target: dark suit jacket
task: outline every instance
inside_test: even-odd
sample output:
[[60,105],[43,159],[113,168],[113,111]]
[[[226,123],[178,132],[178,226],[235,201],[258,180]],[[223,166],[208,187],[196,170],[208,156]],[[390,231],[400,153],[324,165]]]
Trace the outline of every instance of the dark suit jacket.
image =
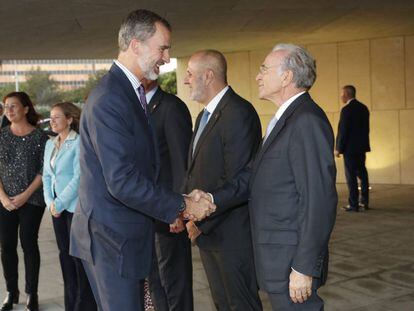
[[[244,168],[252,158],[260,144],[261,136],[260,120],[253,106],[229,88],[215,109],[198,141],[193,155],[192,155],[194,135],[189,150],[189,162],[185,189],[186,193],[196,188],[206,191],[211,191],[232,180],[236,174]],[[216,250],[220,249],[227,250],[251,247],[250,227],[247,203],[242,204],[224,209],[198,224],[203,234],[197,238],[197,245],[202,249]],[[197,119],[194,133],[196,133],[203,113],[200,113]]]
[[136,279],[144,279],[149,273],[154,240],[154,218],[171,224],[177,217],[182,201],[182,196],[155,184],[159,169],[158,155],[153,132],[148,120],[143,111],[137,96],[132,87],[130,82],[120,68],[114,64],[108,73],[90,95],[83,111],[80,128],[80,163],[81,171],[79,195],[79,203],[73,217],[71,236],[71,254],[91,263],[96,259],[91,251],[91,242],[90,231],[97,232],[93,239],[108,251],[105,259],[112,264],[122,277]]
[[355,99],[353,99],[348,104],[343,107],[341,111],[336,142],[336,150],[343,154],[358,154],[370,151],[369,132],[369,116],[370,114],[368,108],[363,104]]
[[[180,193],[184,181],[187,164],[187,159],[188,151],[192,135],[192,122],[190,113],[185,103],[176,96],[165,92],[159,87],[148,104],[149,111],[151,115],[151,120],[156,133],[160,157],[160,172],[157,182],[161,185],[176,192]],[[169,233],[169,225],[160,221],[156,221],[156,232]]]
[[318,287],[327,273],[328,243],[336,216],[337,194],[335,186],[336,170],[333,155],[333,132],[325,114],[314,102],[307,92],[297,98],[288,108],[279,120],[264,144],[259,150],[252,165],[238,176],[233,182],[214,192],[214,198],[219,210],[248,199],[252,230],[256,269],[259,285],[263,289],[269,292],[276,293],[288,291],[289,274],[292,268],[304,274],[313,276]]

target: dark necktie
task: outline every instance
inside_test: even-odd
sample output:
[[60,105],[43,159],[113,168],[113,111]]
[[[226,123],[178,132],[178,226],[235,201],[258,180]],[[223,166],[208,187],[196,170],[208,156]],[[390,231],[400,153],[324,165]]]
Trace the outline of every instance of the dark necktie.
[[138,87],[138,91],[140,102],[146,116],[148,117],[147,110],[147,103],[145,93],[144,86],[143,88],[142,84]]
[[195,148],[200,137],[206,125],[210,114],[207,109],[204,109],[204,110],[197,132],[193,142],[193,154],[195,149]]

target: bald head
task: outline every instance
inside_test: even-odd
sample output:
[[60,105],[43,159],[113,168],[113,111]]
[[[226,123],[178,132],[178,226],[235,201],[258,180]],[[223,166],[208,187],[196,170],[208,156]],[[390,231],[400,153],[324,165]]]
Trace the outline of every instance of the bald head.
[[225,58],[223,54],[216,50],[203,50],[197,52],[193,54],[190,60],[191,61],[197,64],[199,70],[205,71],[206,70],[210,70],[213,72],[216,79],[225,84],[227,84],[227,63]]

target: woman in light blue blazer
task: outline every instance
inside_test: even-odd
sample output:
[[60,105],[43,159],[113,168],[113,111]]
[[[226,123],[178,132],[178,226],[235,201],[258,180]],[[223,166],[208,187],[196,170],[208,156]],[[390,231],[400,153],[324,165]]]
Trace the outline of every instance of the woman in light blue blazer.
[[80,260],[69,255],[70,234],[70,230],[73,213],[77,205],[80,176],[79,153],[79,121],[81,112],[80,108],[69,102],[64,102],[53,105],[50,114],[50,123],[52,131],[59,135],[48,140],[46,144],[44,156],[43,181],[44,196],[47,207],[52,215],[53,225],[59,252],[59,256],[64,283],[64,289],[65,311],[97,310],[97,309],[89,283]]

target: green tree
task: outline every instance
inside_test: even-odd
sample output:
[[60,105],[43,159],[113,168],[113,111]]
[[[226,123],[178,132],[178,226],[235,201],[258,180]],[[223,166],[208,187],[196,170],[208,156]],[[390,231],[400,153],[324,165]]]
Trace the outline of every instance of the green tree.
[[2,101],[5,96],[9,93],[15,91],[15,84],[13,83],[9,83],[2,86],[0,86],[0,101]]
[[162,90],[164,90],[166,92],[173,94],[177,94],[177,84],[176,71],[172,71],[160,75],[158,79],[158,82]]
[[94,73],[95,74],[90,75],[87,82],[86,83],[84,89],[83,87],[84,96],[85,101],[94,87],[95,88],[104,75],[109,71],[105,70],[99,70]]
[[26,82],[21,83],[21,90],[26,92],[31,98],[33,102],[39,105],[43,105],[50,106],[55,103],[61,100],[61,91],[60,93],[58,82],[54,80],[50,77],[50,73],[40,70],[40,68],[35,69],[37,70],[32,70],[30,74],[26,75]]

